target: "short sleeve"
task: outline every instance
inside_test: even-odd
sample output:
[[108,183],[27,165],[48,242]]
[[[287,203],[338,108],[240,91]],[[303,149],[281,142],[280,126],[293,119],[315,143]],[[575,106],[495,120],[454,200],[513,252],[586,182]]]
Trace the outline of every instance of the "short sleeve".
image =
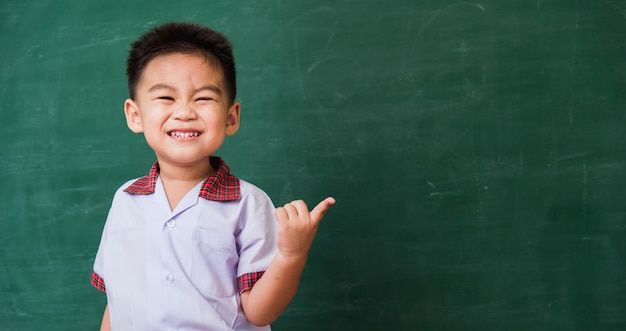
[[117,200],[119,199],[120,195],[124,195],[123,188],[129,185],[133,181],[128,181],[116,191],[102,232],[101,238],[94,262],[90,283],[97,289],[106,293],[106,288],[105,281],[106,277],[104,267],[104,262],[106,258],[105,253],[108,243],[108,233],[111,226],[110,222],[111,214],[114,209]]
[[104,229],[103,229],[101,238],[98,250],[95,258],[92,272],[91,277],[91,285],[102,292],[106,293],[106,288],[104,279],[102,275],[104,271],[103,256],[104,248],[106,245],[106,223]]
[[239,282],[239,289],[242,290],[242,284],[246,288],[253,285],[267,268],[277,253],[277,221],[275,217],[275,208],[270,198],[261,190],[255,186],[242,180],[241,183],[243,211],[239,232],[236,237],[237,244],[239,248],[239,261],[237,269],[237,274]]

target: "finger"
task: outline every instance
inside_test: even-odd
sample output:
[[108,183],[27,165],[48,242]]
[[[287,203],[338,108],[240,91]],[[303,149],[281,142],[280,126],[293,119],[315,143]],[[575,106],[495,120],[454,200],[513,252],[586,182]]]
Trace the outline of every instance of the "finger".
[[291,202],[291,205],[295,207],[296,211],[299,216],[304,216],[309,214],[309,210],[306,204],[303,200],[296,200]]
[[297,208],[292,204],[294,203],[288,203],[284,205],[283,208],[286,212],[288,216],[288,219],[294,219],[298,217],[298,213]]
[[276,207],[275,214],[276,218],[279,222],[283,222],[288,221],[289,216],[288,215],[287,211],[282,207],[278,207],[277,209]]
[[328,197],[319,203],[311,212],[311,218],[314,222],[319,223],[328,209],[337,202],[336,201],[333,197]]

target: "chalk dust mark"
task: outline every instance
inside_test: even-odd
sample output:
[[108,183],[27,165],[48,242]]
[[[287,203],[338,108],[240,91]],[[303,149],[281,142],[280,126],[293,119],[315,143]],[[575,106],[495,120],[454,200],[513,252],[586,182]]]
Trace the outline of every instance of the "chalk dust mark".
[[584,158],[593,154],[592,152],[588,151],[584,152],[581,152],[569,155],[564,156],[559,158],[554,161],[557,163],[573,160],[577,159]]
[[442,197],[452,195],[458,195],[459,193],[459,191],[444,191],[442,192],[434,192],[430,193],[429,197]]
[[[312,75],[314,72],[328,63],[337,62],[344,60],[343,63],[345,64],[342,69],[354,73],[360,72],[362,65],[355,59],[351,57],[341,55],[338,55],[320,59],[316,61],[306,69],[306,75]],[[334,91],[334,96],[336,97],[347,98],[353,94],[357,87],[358,79],[350,80],[350,86],[346,85],[342,85],[342,88],[337,87]],[[320,101],[320,97],[316,97],[316,103],[320,109],[325,110],[329,108],[323,105]]]
[[429,180],[427,180],[427,184],[431,187],[432,191],[429,195],[431,197],[444,197],[442,196],[450,195],[456,193],[456,191],[436,191],[436,185]]
[[536,9],[539,10],[542,2],[542,0],[538,0],[536,5]]
[[95,41],[97,42],[85,43],[77,46],[61,49],[62,53],[67,53],[84,49],[99,46],[108,46],[121,43],[122,42],[127,43],[125,42],[131,39],[130,37],[118,37],[116,38],[110,38],[110,39]]
[[626,19],[626,10],[625,10],[621,8],[613,2],[609,1],[602,1],[607,4],[611,7],[619,12],[624,19]]
[[[319,66],[325,62],[327,62],[334,59],[339,59],[340,57],[338,56],[333,57],[324,59],[322,59],[318,60],[311,65],[307,68],[307,73],[309,74],[312,72]],[[350,60],[356,63],[353,59],[345,57],[342,57]]]
[[[422,23],[418,30],[417,35],[420,36],[424,31],[427,28],[438,18],[447,11],[453,8],[461,6],[470,6],[479,10],[485,13],[485,7],[479,3],[471,2],[458,2],[447,6],[433,12],[424,23]],[[415,46],[416,42],[415,37],[411,35],[408,42],[409,46],[408,55],[407,60],[413,59],[415,50]],[[409,22],[409,27],[407,31],[411,34],[413,27],[413,18]],[[408,72],[405,68],[403,71]]]
[[[285,27],[296,26],[293,28],[294,38],[294,48],[296,60],[296,71],[299,87],[303,98],[306,98],[303,80],[303,72],[302,67],[304,66],[300,54],[300,30],[305,30],[307,26],[301,26],[301,22],[310,17],[320,13],[329,13],[332,18],[331,32],[327,37],[323,46],[319,52],[324,53],[330,46],[335,37],[338,21],[336,12],[333,8],[327,7],[320,7],[304,13],[287,23]],[[323,31],[328,28],[321,29],[316,26],[310,28]]]
[[464,5],[468,5],[479,9],[484,12],[485,8],[480,4],[471,2],[461,2],[457,3],[454,3],[434,12],[432,16],[421,26],[418,32],[420,34],[437,18],[446,11],[455,7],[461,6]]

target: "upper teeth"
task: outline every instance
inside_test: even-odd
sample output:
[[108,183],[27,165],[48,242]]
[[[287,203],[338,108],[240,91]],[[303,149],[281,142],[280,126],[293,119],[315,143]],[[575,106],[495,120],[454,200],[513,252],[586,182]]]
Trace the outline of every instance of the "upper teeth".
[[199,136],[199,133],[195,132],[171,132],[170,135],[174,137],[180,138],[191,137],[195,137]]

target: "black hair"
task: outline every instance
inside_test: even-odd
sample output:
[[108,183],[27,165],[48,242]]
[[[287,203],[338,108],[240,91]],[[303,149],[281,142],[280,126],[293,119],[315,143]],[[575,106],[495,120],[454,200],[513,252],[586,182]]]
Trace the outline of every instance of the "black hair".
[[136,88],[142,73],[148,63],[156,57],[176,53],[196,54],[203,56],[209,61],[215,62],[222,71],[225,87],[230,98],[230,103],[234,102],[236,95],[236,71],[231,42],[222,34],[210,28],[194,23],[184,23],[172,22],[161,25],[146,32],[142,35],[132,44],[127,61],[126,73],[128,80],[128,88],[131,99],[135,99]]

